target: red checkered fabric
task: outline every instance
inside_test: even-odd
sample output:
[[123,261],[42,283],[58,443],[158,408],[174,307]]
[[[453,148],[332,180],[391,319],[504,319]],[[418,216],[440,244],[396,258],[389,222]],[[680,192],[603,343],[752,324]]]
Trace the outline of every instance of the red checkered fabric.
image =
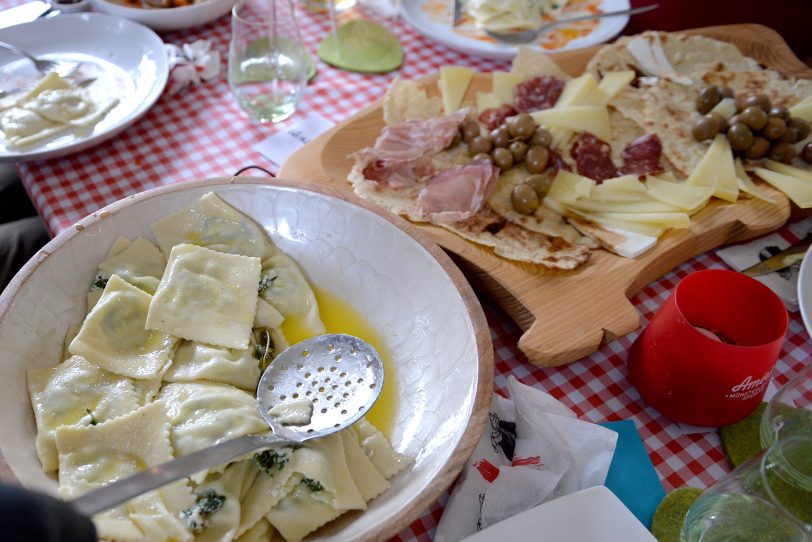
[[[230,175],[249,163],[275,168],[251,147],[273,133],[276,127],[251,123],[232,98],[224,74],[215,81],[191,87],[173,96],[164,95],[146,116],[117,137],[87,151],[67,157],[18,164],[23,183],[52,232],[57,233],[92,212],[125,196],[161,185],[214,176]],[[490,327],[495,352],[496,392],[505,394],[507,375],[515,375],[521,382],[547,391],[573,409],[583,419],[594,422],[634,419],[666,490],[686,485],[706,487],[729,470],[717,432],[685,435],[679,426],[644,404],[627,378],[626,359],[628,350],[639,331],[606,343],[596,353],[564,367],[543,368],[530,365],[516,346],[521,333],[515,324],[482,294],[481,298]],[[446,64],[468,65],[482,71],[506,70],[509,65],[464,54],[431,42],[401,21],[387,21],[386,25],[396,33],[405,47],[405,63],[398,72],[385,75],[362,75],[337,70],[319,61],[317,77],[308,87],[299,110],[316,112],[338,123],[379,97],[396,74],[408,79],[426,75]],[[646,287],[632,300],[640,315],[644,327],[681,278],[696,270],[726,267],[718,257],[711,253],[693,259]],[[812,345],[798,313],[791,315],[789,331],[774,378],[779,385],[808,362]],[[228,16],[202,27],[163,35],[165,42],[179,44],[202,38],[213,40],[225,65],[230,28]],[[432,540],[447,494],[392,540],[406,542]],[[318,43],[329,30],[327,16],[305,12],[299,17],[305,47],[314,55]],[[17,4],[20,0],[0,0],[0,8]],[[364,11],[363,15],[376,20],[376,14]]]

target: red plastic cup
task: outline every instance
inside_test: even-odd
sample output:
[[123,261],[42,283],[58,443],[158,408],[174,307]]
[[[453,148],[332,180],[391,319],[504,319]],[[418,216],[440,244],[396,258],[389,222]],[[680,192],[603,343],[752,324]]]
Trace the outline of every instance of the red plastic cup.
[[767,287],[753,278],[729,270],[706,270],[693,273],[680,282],[630,349],[628,361],[630,379],[645,401],[663,414],[677,421],[700,426],[721,426],[735,422],[749,415],[761,402],[783,343],[788,324],[788,315],[781,300]]

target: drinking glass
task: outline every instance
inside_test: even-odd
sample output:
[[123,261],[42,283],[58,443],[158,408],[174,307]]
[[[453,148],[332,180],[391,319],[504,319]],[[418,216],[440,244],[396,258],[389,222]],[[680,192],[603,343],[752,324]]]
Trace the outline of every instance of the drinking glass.
[[686,514],[681,533],[681,542],[752,542],[808,542],[812,534],[812,435],[781,438],[761,454],[738,467],[702,493]]
[[229,85],[239,104],[252,118],[260,122],[278,122],[292,115],[300,101],[307,82],[307,54],[302,45],[292,0],[240,0],[234,7],[232,13],[232,35],[229,49],[228,70]]
[[761,442],[764,447],[768,447],[776,440],[776,436],[780,437],[804,434],[812,435],[812,365],[809,365],[784,384],[768,403],[763,415],[760,427]]

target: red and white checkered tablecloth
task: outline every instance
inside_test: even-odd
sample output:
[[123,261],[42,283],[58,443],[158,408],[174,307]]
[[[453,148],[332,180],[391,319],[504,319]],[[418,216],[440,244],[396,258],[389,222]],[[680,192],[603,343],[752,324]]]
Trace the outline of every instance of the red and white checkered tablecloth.
[[[232,98],[224,74],[215,81],[195,86],[173,96],[164,95],[144,118],[110,141],[69,157],[18,164],[22,181],[52,233],[61,231],[89,213],[128,195],[166,184],[208,177],[230,175],[249,163],[274,168],[253,146],[275,131],[275,127],[251,123]],[[626,355],[639,330],[604,345],[596,353],[564,367],[542,368],[531,365],[516,347],[521,331],[502,311],[485,297],[480,295],[491,330],[495,356],[496,392],[506,394],[508,375],[513,375],[524,383],[545,390],[573,409],[583,419],[594,422],[633,419],[666,490],[686,485],[706,487],[729,470],[717,433],[685,434],[679,426],[645,405],[627,378]],[[431,42],[400,20],[385,23],[400,37],[405,49],[405,63],[399,71],[385,75],[362,75],[336,70],[319,61],[317,78],[308,86],[299,110],[317,113],[338,123],[381,96],[395,74],[410,79],[428,74],[445,64],[467,65],[482,71],[506,70],[509,65],[464,54]],[[715,254],[709,253],[690,260],[642,290],[633,300],[644,327],[681,278],[700,269],[727,267]],[[780,385],[807,363],[812,346],[799,314],[794,312],[773,380]],[[205,26],[163,35],[164,42],[179,44],[205,38],[213,41],[225,64],[231,25],[227,16]],[[447,494],[392,540],[403,541],[432,540]],[[300,12],[300,25],[305,46],[314,56],[318,44],[330,27],[326,15]],[[22,0],[0,0],[0,8],[18,4]],[[373,12],[363,12],[366,17],[378,18]]]

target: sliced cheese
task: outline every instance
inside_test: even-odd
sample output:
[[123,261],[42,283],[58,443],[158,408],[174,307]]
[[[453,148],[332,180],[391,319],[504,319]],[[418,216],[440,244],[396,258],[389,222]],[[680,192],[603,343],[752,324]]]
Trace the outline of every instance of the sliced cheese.
[[440,68],[440,77],[438,84],[442,97],[444,109],[446,114],[452,113],[460,107],[474,73],[471,68],[460,66],[444,66]]
[[735,104],[735,100],[732,98],[723,98],[718,104],[711,109],[709,113],[713,114],[717,114],[728,120],[734,116],[737,112]]
[[572,77],[565,72],[546,54],[537,49],[525,46],[521,46],[517,54],[512,63],[510,72],[521,76],[526,79],[542,75],[551,75],[566,81]]
[[607,213],[593,213],[594,216],[607,218],[607,219],[633,223],[641,223],[668,228],[687,228],[690,224],[690,218],[687,213],[675,212],[634,213],[605,212]]
[[727,137],[722,134],[718,134],[699,163],[686,181],[688,185],[713,187],[713,196],[732,202],[736,201],[738,197],[738,182],[734,167],[733,156]]
[[796,104],[788,108],[792,117],[800,118],[808,122],[812,122],[812,95],[809,95]]
[[606,179],[599,185],[595,187],[595,191],[599,188],[608,192],[620,191],[625,192],[633,192],[642,194],[646,194],[646,186],[641,182],[637,176],[633,175],[622,175],[624,176]]
[[576,216],[570,216],[567,221],[583,235],[590,237],[595,240],[608,250],[626,258],[636,258],[656,245],[657,237],[643,235],[635,232],[610,227],[581,219]]
[[572,203],[581,198],[587,198],[597,183],[593,180],[574,173],[563,170],[559,170],[546,196],[556,200],[562,203]]
[[531,113],[531,115],[538,124],[550,127],[559,127],[575,132],[589,132],[601,139],[607,141],[611,139],[611,129],[608,110],[602,106],[569,106],[562,108],[554,108]]
[[576,105],[599,105],[602,94],[597,81],[593,75],[588,72],[578,77],[567,82],[555,105],[555,108],[561,108]]
[[635,72],[631,70],[624,71],[615,71],[604,74],[598,86],[601,92],[601,105],[606,105],[635,79]]
[[775,202],[775,198],[774,198],[755,184],[747,173],[740,159],[735,159],[735,169],[737,176],[740,190],[756,198],[771,202]]
[[614,219],[602,214],[594,214],[581,211],[572,208],[548,196],[543,201],[544,205],[564,216],[569,216],[573,215],[584,220],[596,223],[606,227],[618,229],[624,231],[634,232],[643,235],[654,237],[658,237],[665,231],[665,227],[644,223],[638,223]]
[[812,182],[812,171],[801,169],[796,167],[767,159],[765,162],[766,167],[771,170],[806,181]]
[[499,98],[502,103],[512,104],[514,96],[513,89],[517,84],[522,82],[524,78],[519,74],[504,72],[492,72],[492,92]]
[[476,105],[478,113],[480,113],[487,109],[496,108],[502,105],[503,103],[498,96],[493,93],[478,92],[476,95]]
[[685,210],[692,214],[706,205],[710,198],[713,191],[712,187],[693,186],[686,183],[680,183],[660,179],[655,176],[648,176],[646,182],[646,187],[650,196],[656,200]]
[[812,184],[796,177],[783,174],[763,168],[755,168],[756,175],[785,194],[797,205],[802,208],[807,208],[812,207]]
[[653,213],[682,213],[685,209],[668,204],[650,199],[645,201],[629,202],[611,202],[580,199],[571,204],[572,207],[588,212],[617,213],[624,213],[635,214],[644,213],[648,214]]

